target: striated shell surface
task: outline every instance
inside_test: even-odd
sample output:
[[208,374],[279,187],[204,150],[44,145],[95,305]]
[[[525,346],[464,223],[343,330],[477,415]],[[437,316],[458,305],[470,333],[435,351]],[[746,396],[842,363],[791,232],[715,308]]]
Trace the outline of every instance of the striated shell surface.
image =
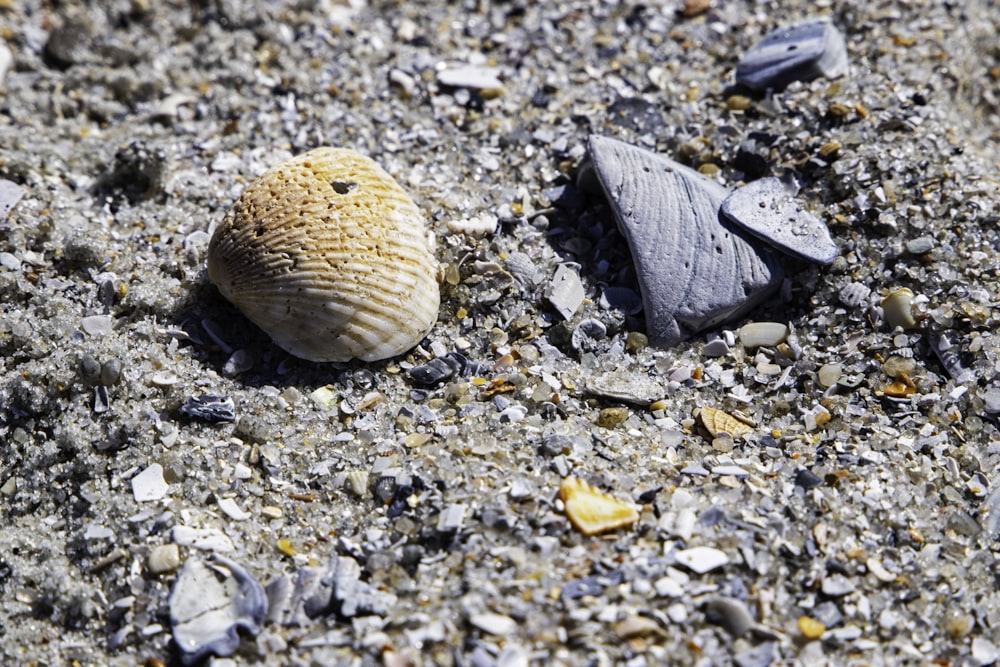
[[399,355],[417,344],[435,324],[439,307],[437,268],[422,213],[398,183],[371,159],[349,149],[320,147],[278,164],[248,186],[213,234],[208,251],[208,275],[224,296],[290,354],[313,361],[379,360]]
[[564,503],[566,514],[573,526],[585,535],[590,536],[633,524],[639,519],[639,512],[635,505],[621,501],[591,486],[583,480],[573,477],[565,477],[560,486],[560,496]]

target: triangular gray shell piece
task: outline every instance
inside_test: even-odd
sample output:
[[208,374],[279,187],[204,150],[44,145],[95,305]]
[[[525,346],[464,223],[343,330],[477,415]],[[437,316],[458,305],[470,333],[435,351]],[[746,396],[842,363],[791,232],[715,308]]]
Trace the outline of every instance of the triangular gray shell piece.
[[[719,208],[727,193],[725,188],[690,169],[655,153],[609,138],[590,136],[590,165],[611,205],[619,228],[629,244],[643,301],[649,341],[658,346],[671,346],[699,331],[742,315],[764,299],[779,283],[784,275],[776,258],[767,248],[758,249],[740,233],[724,225],[719,219]],[[586,167],[580,178],[587,179]]]
[[832,79],[846,74],[848,66],[846,45],[843,37],[836,27],[826,20],[812,20],[773,31],[746,53],[737,66],[736,83],[758,90],[769,88],[782,89],[795,80],[805,81],[822,76]]
[[722,202],[721,211],[726,219],[786,254],[823,265],[830,265],[839,253],[826,225],[799,205],[779,179],[771,177],[754,181],[730,193]]

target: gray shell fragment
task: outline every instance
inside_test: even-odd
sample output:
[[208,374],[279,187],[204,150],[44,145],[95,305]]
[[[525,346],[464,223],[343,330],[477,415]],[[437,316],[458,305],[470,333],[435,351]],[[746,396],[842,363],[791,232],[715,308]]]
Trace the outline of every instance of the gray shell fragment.
[[[719,208],[727,193],[725,188],[686,167],[654,153],[608,138],[591,136],[589,142],[591,165],[613,210],[619,228],[629,244],[643,301],[648,335],[652,344],[663,347],[671,346],[699,331],[740,316],[766,298],[782,280],[783,273],[775,255],[765,248],[758,248],[740,233],[720,221]],[[585,168],[581,181],[590,177]]]
[[736,69],[736,82],[756,90],[770,88],[781,89],[794,81],[807,81],[821,76],[832,79],[846,74],[848,67],[846,45],[843,37],[836,27],[824,20],[812,20],[773,31],[745,54]]
[[180,413],[190,418],[211,422],[235,421],[235,405],[232,398],[213,394],[205,394],[201,396],[189,397],[180,408]]
[[6,218],[9,213],[25,194],[25,190],[13,182],[4,179],[0,179],[0,219]]
[[779,179],[770,177],[754,181],[730,193],[722,202],[721,212],[731,222],[779,250],[795,257],[825,265],[831,264],[839,253],[826,225],[798,204]]
[[263,588],[245,569],[216,554],[209,563],[192,557],[187,561],[174,586],[170,596],[170,618],[174,640],[180,651],[180,660],[185,665],[197,664],[210,655],[229,656],[236,652],[240,644],[239,629],[254,635],[259,632],[267,612],[268,602]]

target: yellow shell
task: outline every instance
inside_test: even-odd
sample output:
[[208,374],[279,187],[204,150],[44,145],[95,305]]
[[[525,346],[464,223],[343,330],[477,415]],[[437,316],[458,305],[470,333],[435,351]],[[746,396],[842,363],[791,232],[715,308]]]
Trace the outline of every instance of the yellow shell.
[[312,361],[378,360],[401,354],[419,342],[436,322],[439,305],[437,268],[421,211],[395,180],[372,160],[349,149],[318,148],[278,164],[249,185],[214,232],[208,251],[208,276],[224,296],[290,354]]
[[561,482],[560,495],[564,503],[566,515],[577,530],[588,536],[630,525],[638,520],[639,514],[637,509],[633,504],[620,501],[609,495],[593,488],[584,481],[573,477],[567,477]]
[[753,430],[747,423],[723,411],[709,407],[702,407],[699,416],[702,423],[712,436],[714,437],[723,432],[727,433],[734,439],[738,439],[750,434]]

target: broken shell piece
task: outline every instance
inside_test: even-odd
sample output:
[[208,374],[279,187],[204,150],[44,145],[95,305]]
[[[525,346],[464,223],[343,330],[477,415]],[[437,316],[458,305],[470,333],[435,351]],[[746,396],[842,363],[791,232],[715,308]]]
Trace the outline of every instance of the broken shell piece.
[[757,180],[735,190],[724,199],[721,205],[721,212],[731,222],[780,251],[798,258],[824,265],[830,265],[840,253],[826,226],[827,225],[800,206],[779,178],[768,177]]
[[634,505],[616,499],[610,495],[593,488],[584,481],[573,477],[567,477],[562,482],[560,488],[560,496],[564,502],[566,515],[575,528],[585,535],[589,536],[612,530],[635,523],[639,516],[638,510]]
[[832,79],[842,76],[847,73],[848,63],[845,40],[835,26],[824,20],[811,20],[771,32],[759,43],[748,51],[736,67],[736,82],[755,90],[770,88],[781,89],[794,81],[807,81],[821,76]]
[[734,439],[742,438],[753,432],[752,422],[749,423],[725,412],[711,407],[702,407],[697,415],[704,426],[714,438],[721,433],[727,433]]
[[882,300],[882,306],[886,321],[892,329],[899,327],[906,329],[912,328],[917,324],[913,314],[913,305],[914,294],[909,288],[902,288],[892,292]]
[[885,395],[895,398],[904,398],[916,392],[916,386],[907,374],[903,372],[898,372],[895,376],[895,381],[891,384],[887,386],[882,390]]
[[187,560],[170,594],[170,617],[174,640],[181,652],[181,662],[186,665],[195,665],[210,655],[229,656],[236,652],[240,642],[239,629],[254,635],[259,632],[267,610],[268,601],[262,586],[245,570],[235,563],[219,556],[215,556],[208,562],[195,558]]
[[779,285],[784,274],[775,255],[767,247],[758,247],[739,231],[724,224],[719,217],[720,205],[728,194],[725,188],[684,166],[655,153],[608,138],[592,135],[589,140],[590,163],[581,168],[580,180],[583,187],[595,173],[610,204],[619,227],[630,248],[640,288],[650,342],[661,347],[671,346],[699,331],[744,314],[768,296]]
[[222,294],[290,354],[313,361],[379,360],[398,355],[416,345],[436,322],[439,304],[438,269],[422,214],[400,185],[371,159],[348,149],[318,148],[278,164],[249,185],[215,231],[208,249],[208,274]]

